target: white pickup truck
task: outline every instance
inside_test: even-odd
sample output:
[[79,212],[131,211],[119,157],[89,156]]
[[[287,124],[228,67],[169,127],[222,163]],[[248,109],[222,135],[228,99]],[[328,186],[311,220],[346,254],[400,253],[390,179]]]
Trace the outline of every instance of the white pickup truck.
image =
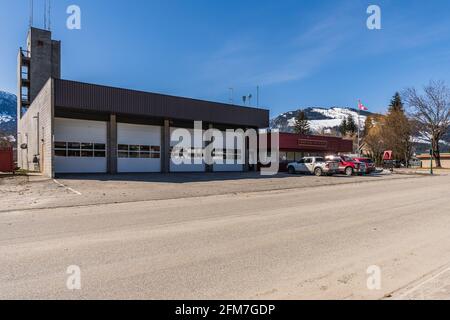
[[290,163],[287,166],[289,174],[304,173],[313,174],[317,176],[338,174],[339,168],[339,163],[334,161],[327,161],[322,157],[305,157],[299,161]]

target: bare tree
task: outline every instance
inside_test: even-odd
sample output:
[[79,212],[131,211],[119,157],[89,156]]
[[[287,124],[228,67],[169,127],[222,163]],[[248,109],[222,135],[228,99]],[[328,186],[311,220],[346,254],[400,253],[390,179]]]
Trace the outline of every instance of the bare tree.
[[419,93],[415,88],[410,88],[405,90],[404,95],[406,103],[410,110],[413,119],[418,124],[420,132],[430,137],[434,156],[436,160],[436,165],[439,169],[441,166],[440,155],[440,148],[439,143],[442,137],[448,132],[450,125],[450,88],[442,81],[431,81],[428,85],[423,87],[423,93]]
[[377,165],[381,165],[383,152],[386,150],[386,146],[384,130],[385,126],[385,116],[377,115],[373,115],[366,118],[365,129],[363,135],[363,145],[364,153],[375,161]]

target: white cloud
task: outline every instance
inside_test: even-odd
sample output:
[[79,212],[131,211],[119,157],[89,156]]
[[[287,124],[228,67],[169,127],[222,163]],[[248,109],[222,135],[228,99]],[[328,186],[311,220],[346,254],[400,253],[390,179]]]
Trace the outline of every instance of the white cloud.
[[287,39],[256,39],[250,35],[239,35],[235,38],[228,41],[223,47],[218,49],[202,66],[200,75],[202,79],[209,82],[210,87],[215,85],[223,91],[224,84],[238,86],[273,85],[307,78],[316,72],[335,57],[335,53],[354,33],[350,31],[343,34],[342,29],[348,29],[348,21],[339,19],[339,15],[334,12],[331,15],[321,14],[325,19],[319,20],[306,29],[302,27],[297,34]]

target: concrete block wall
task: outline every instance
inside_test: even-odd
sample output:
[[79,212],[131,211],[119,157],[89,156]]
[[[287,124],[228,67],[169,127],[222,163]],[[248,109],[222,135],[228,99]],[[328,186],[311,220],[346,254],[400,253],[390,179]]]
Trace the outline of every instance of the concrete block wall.
[[[53,177],[53,116],[54,112],[53,99],[53,80],[49,79],[40,92],[24,116],[18,122],[18,166],[23,169],[33,171],[38,171],[49,178]],[[27,149],[20,149],[21,144],[27,144]],[[39,164],[35,164],[33,160],[36,156],[39,160]]]
[[30,100],[33,101],[47,82],[49,78],[60,78],[61,72],[61,43],[51,39],[51,32],[46,30],[31,28],[28,37],[28,49],[31,53],[31,60],[29,73],[30,79]]

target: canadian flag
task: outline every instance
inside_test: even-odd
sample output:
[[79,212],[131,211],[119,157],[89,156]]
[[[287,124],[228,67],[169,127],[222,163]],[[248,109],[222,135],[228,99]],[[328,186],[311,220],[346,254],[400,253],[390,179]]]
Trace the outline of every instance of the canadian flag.
[[360,100],[358,102],[358,108],[362,111],[368,111],[369,109],[362,104]]

